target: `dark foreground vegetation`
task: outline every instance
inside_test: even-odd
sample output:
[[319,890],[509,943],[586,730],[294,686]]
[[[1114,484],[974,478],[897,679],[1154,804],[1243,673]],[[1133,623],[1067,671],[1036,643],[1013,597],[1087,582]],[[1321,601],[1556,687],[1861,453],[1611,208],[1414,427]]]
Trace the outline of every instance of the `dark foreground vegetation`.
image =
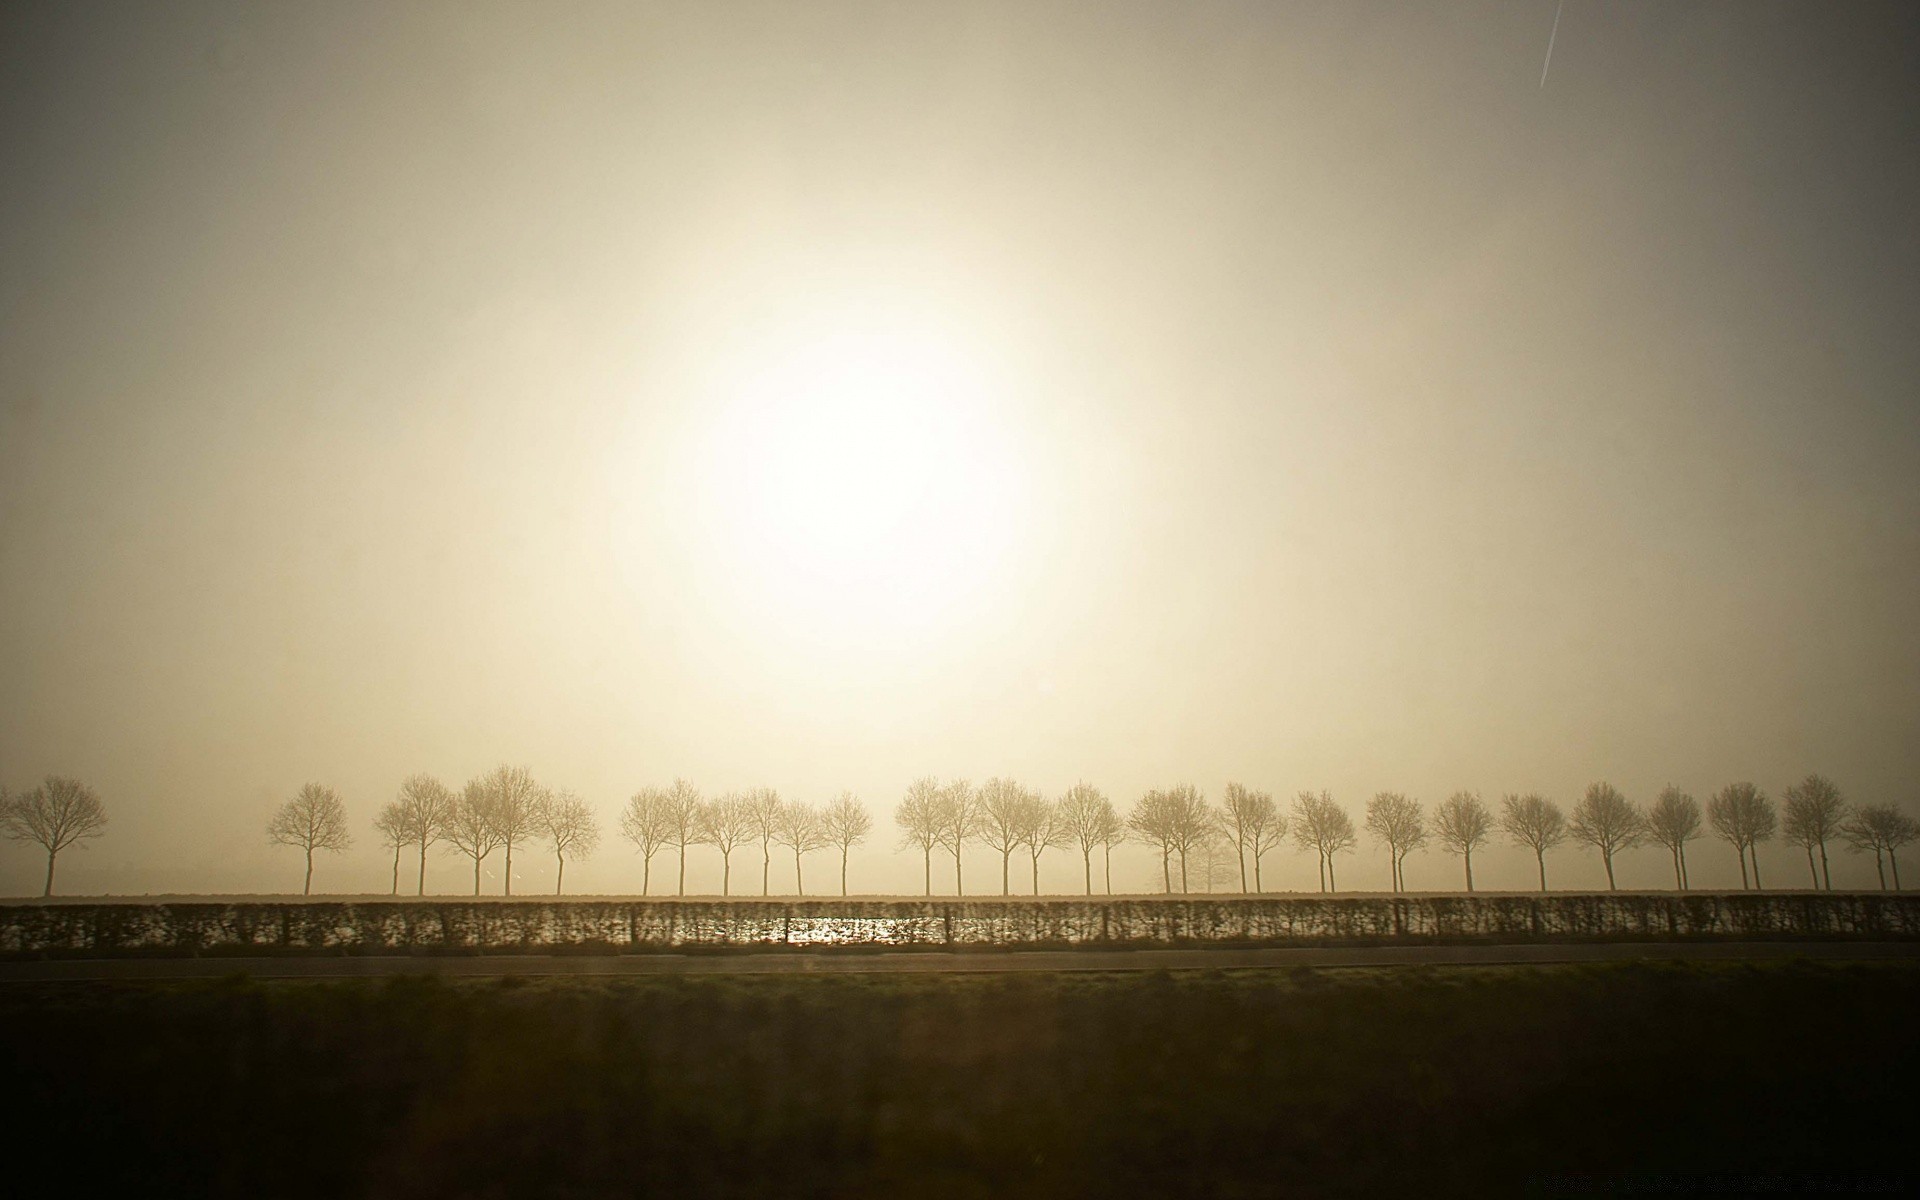
[[382,983],[265,983],[238,978],[206,985],[13,985],[0,989],[0,1064],[15,1115],[5,1126],[10,1162],[56,1162],[85,1193],[123,1186],[145,1194],[449,1196],[753,1194],[760,1195],[1255,1195],[1552,1193],[1572,1176],[1665,1173],[1900,1188],[1913,1121],[1920,964],[1772,964],[908,978],[691,978],[464,983],[415,976]]

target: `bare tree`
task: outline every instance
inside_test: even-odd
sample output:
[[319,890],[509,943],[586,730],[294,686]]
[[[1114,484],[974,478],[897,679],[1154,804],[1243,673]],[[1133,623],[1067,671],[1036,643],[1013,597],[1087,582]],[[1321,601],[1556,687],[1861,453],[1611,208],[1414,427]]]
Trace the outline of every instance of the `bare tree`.
[[[1272,815],[1273,806],[1270,794],[1253,791],[1236,782],[1228,782],[1224,788],[1221,809],[1222,826],[1233,841],[1239,863],[1240,889],[1243,894],[1248,891],[1246,857],[1257,841],[1259,832]],[[1255,875],[1259,871],[1256,862]]]
[[1334,864],[1334,855],[1354,846],[1356,839],[1354,827],[1346,812],[1332,798],[1329,792],[1302,791],[1296,797],[1293,808],[1292,829],[1294,840],[1302,849],[1315,849],[1320,857],[1321,891],[1337,891]]
[[1403,864],[1406,856],[1425,845],[1428,839],[1424,815],[1420,803],[1399,793],[1384,792],[1376,794],[1367,804],[1365,826],[1376,840],[1389,848],[1392,890],[1397,893],[1404,890]]
[[1875,854],[1881,889],[1887,889],[1886,868],[1882,861],[1883,853],[1892,866],[1894,891],[1902,890],[1898,869],[1897,849],[1920,838],[1920,823],[1892,805],[1864,805],[1850,814],[1839,831],[1853,849],[1862,851],[1871,849]]
[[1175,820],[1168,792],[1156,789],[1149,791],[1136,801],[1126,820],[1126,826],[1144,842],[1158,847],[1161,851],[1163,867],[1163,882],[1166,893],[1171,895],[1171,858],[1176,838]]
[[791,849],[794,854],[796,895],[804,895],[802,871],[802,856],[831,844],[824,822],[823,814],[809,805],[797,801],[782,804],[775,820],[774,838],[778,843]]
[[979,797],[967,780],[952,780],[941,790],[939,808],[941,818],[939,828],[939,843],[954,855],[956,878],[956,896],[963,895],[962,852],[964,845],[978,835],[981,808]]
[[755,821],[748,799],[741,794],[728,793],[700,806],[698,817],[698,840],[719,850],[723,857],[723,897],[729,894],[731,852],[754,834]]
[[1130,830],[1111,801],[1101,797],[1101,816],[1105,894],[1112,895],[1111,868],[1111,852],[1114,847],[1123,844],[1129,839]]
[[1040,893],[1038,870],[1040,859],[1046,849],[1066,846],[1071,843],[1072,834],[1058,806],[1045,800],[1040,794],[1028,792],[1017,814],[1016,831],[1019,841],[1029,852],[1034,896]]
[[10,839],[36,843],[48,853],[43,897],[51,896],[57,856],[63,850],[80,841],[101,836],[107,824],[106,811],[97,794],[89,786],[69,777],[47,776],[41,784],[30,792],[10,798],[0,792],[0,830]]
[[[1802,781],[1785,789],[1783,829],[1786,839],[1806,849],[1813,888],[1832,889],[1826,842],[1840,835],[1841,826],[1847,815],[1847,805],[1838,788],[1829,780],[1817,774],[1811,774]],[[1816,873],[1814,852],[1817,848],[1819,856]]]
[[[1740,859],[1743,887],[1762,888],[1757,858],[1757,843],[1771,839],[1776,827],[1776,814],[1772,803],[1765,793],[1748,781],[1727,785],[1708,800],[1707,813],[1709,823],[1717,835],[1734,847]],[[1748,864],[1751,859],[1752,871],[1749,882]]]
[[1596,782],[1590,786],[1576,805],[1568,831],[1574,839],[1593,846],[1601,855],[1611,891],[1617,889],[1613,866],[1614,853],[1640,845],[1646,835],[1646,818],[1616,789],[1607,782]]
[[930,776],[917,779],[909,785],[901,802],[896,808],[895,819],[903,832],[902,846],[914,846],[922,851],[926,895],[931,896],[931,852],[939,844],[943,820],[943,794],[936,778]]
[[311,894],[311,883],[313,852],[317,849],[339,852],[352,845],[344,805],[332,788],[308,782],[294,797],[283,804],[272,817],[267,828],[269,842],[303,849],[307,861],[303,895]]
[[1188,865],[1189,856],[1217,831],[1216,815],[1196,787],[1188,783],[1169,789],[1166,793],[1173,849],[1179,855],[1182,868],[1182,893],[1189,891]]
[[763,896],[770,895],[770,875],[771,845],[775,842],[777,825],[781,817],[782,801],[777,791],[770,788],[750,789],[743,797],[753,828],[753,833],[758,836],[763,852]]
[[458,797],[437,779],[425,774],[415,774],[403,780],[399,792],[398,801],[405,815],[405,822],[410,841],[419,847],[418,894],[424,895],[424,877],[427,851],[431,844],[445,836],[446,826],[452,818]]
[[1565,817],[1556,804],[1537,793],[1522,795],[1510,794],[1504,797],[1500,822],[1502,829],[1515,844],[1535,851],[1541,892],[1547,891],[1544,853],[1564,842],[1567,834]]
[[537,833],[547,841],[557,859],[556,896],[563,892],[565,864],[569,855],[579,858],[588,857],[598,845],[601,834],[597,819],[592,809],[584,800],[569,792],[561,791],[543,799],[537,814]]
[[1027,804],[1031,793],[1012,780],[993,777],[984,782],[977,791],[978,814],[975,826],[975,837],[986,846],[1002,855],[1003,877],[1003,896],[1010,894],[1010,854],[1021,844],[1018,829],[1023,807]]
[[491,810],[492,800],[485,787],[477,780],[469,783],[455,803],[451,814],[444,827],[444,839],[474,862],[474,896],[481,895],[481,874],[483,861],[502,843]]
[[1672,857],[1677,889],[1684,890],[1689,886],[1684,852],[1686,843],[1700,836],[1701,814],[1700,807],[1694,798],[1669,784],[1661,792],[1647,815],[1647,832],[1653,840],[1668,848]]
[[391,895],[397,896],[399,866],[402,849],[412,843],[412,837],[405,808],[401,801],[389,801],[376,816],[374,823],[375,829],[381,836],[381,845],[393,851]]
[[639,848],[643,861],[643,896],[650,891],[650,862],[655,853],[670,842],[674,826],[669,810],[670,803],[668,793],[660,788],[644,788],[630,797],[620,816],[621,834]]
[[1239,869],[1236,865],[1236,846],[1229,830],[1218,811],[1211,811],[1208,828],[1190,852],[1199,865],[1199,876],[1204,890],[1211,895],[1216,889],[1230,889],[1237,883]]
[[827,843],[838,848],[841,862],[840,878],[843,896],[847,895],[847,863],[851,847],[867,840],[872,828],[872,820],[865,808],[851,792],[844,791],[822,812],[822,830]]
[[1058,803],[1059,817],[1071,843],[1082,852],[1086,894],[1092,896],[1091,873],[1091,855],[1094,848],[1103,845],[1107,832],[1105,821],[1112,806],[1097,788],[1083,782],[1074,785],[1065,792]]
[[1435,833],[1442,845],[1464,859],[1466,891],[1474,891],[1471,857],[1473,852],[1487,841],[1493,829],[1493,817],[1476,792],[1458,791],[1437,807],[1435,817]]
[[505,854],[503,895],[512,895],[512,856],[515,845],[535,835],[539,828],[539,811],[547,794],[533,778],[528,767],[503,764],[475,781],[487,795],[487,810]]
[[677,777],[670,788],[663,794],[662,815],[667,833],[666,842],[678,850],[678,895],[685,896],[685,871],[687,846],[700,842],[700,815],[703,808],[699,792],[692,784]]

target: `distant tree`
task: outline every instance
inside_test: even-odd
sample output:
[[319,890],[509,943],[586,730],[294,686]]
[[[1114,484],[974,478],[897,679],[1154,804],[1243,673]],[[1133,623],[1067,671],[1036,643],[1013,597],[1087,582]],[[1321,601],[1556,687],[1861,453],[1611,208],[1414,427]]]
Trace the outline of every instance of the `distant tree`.
[[1157,789],[1149,791],[1136,801],[1126,820],[1126,827],[1144,842],[1159,847],[1162,857],[1164,890],[1171,895],[1171,859],[1176,838],[1175,827],[1176,820],[1169,792]]
[[1111,801],[1102,797],[1102,807],[1101,824],[1104,832],[1101,841],[1103,848],[1104,883],[1106,894],[1112,895],[1111,868],[1111,852],[1114,847],[1125,843],[1130,838],[1130,830]]
[[1011,780],[995,777],[987,780],[977,789],[978,814],[975,826],[975,837],[989,848],[1001,854],[1003,871],[1003,896],[1010,894],[1010,855],[1020,844],[1018,828],[1024,808],[1032,795],[1022,786]]
[[1209,895],[1217,890],[1227,890],[1237,886],[1239,869],[1236,865],[1236,844],[1224,820],[1218,810],[1211,810],[1209,827],[1189,852],[1198,867],[1198,876],[1202,887]]
[[1389,849],[1392,889],[1395,893],[1404,891],[1404,859],[1408,854],[1425,846],[1429,837],[1422,808],[1418,801],[1397,793],[1381,792],[1368,802],[1364,824],[1374,838]]
[[775,820],[774,839],[794,852],[796,895],[804,895],[802,868],[802,856],[831,844],[821,812],[802,802],[792,801],[782,804]]
[[1892,805],[1865,805],[1856,809],[1846,818],[1839,831],[1852,848],[1859,851],[1873,850],[1882,890],[1887,888],[1886,868],[1882,861],[1883,853],[1892,866],[1894,891],[1902,890],[1898,869],[1897,849],[1920,838],[1920,823]]
[[1218,832],[1217,817],[1198,789],[1191,784],[1183,784],[1167,790],[1166,797],[1173,849],[1179,855],[1182,869],[1182,894],[1189,890],[1188,864],[1190,856]]
[[770,874],[771,846],[776,839],[776,827],[781,817],[782,801],[777,791],[770,788],[751,789],[743,795],[746,809],[751,819],[753,834],[759,838],[763,853],[763,896],[770,895]]
[[1677,889],[1686,890],[1688,883],[1685,856],[1685,843],[1700,836],[1701,814],[1700,806],[1693,797],[1670,785],[1664,788],[1647,814],[1647,834],[1655,841],[1669,849],[1673,862]]
[[[1743,887],[1762,888],[1757,858],[1757,843],[1771,839],[1776,828],[1776,814],[1772,803],[1765,793],[1749,782],[1739,782],[1727,786],[1710,797],[1707,808],[1708,821],[1716,834],[1735,848],[1740,859]],[[1748,870],[1749,859],[1752,865],[1751,879]]]
[[636,845],[643,857],[643,896],[650,892],[650,860],[658,850],[670,843],[674,829],[668,792],[658,788],[644,788],[630,797],[620,816],[620,827],[623,836]]
[[1046,849],[1071,845],[1072,836],[1064,815],[1057,805],[1049,802],[1037,793],[1029,792],[1018,811],[1015,830],[1021,845],[1029,852],[1034,895],[1039,895],[1039,862]]
[[565,865],[568,857],[585,858],[597,848],[601,834],[596,815],[586,802],[570,792],[562,791],[543,798],[536,815],[536,830],[556,855],[557,866],[555,895],[560,895],[563,890]]
[[1062,796],[1057,805],[1060,820],[1071,844],[1082,852],[1086,895],[1092,896],[1091,873],[1091,855],[1094,848],[1103,845],[1107,833],[1106,822],[1112,806],[1097,788],[1083,782],[1071,786]]
[[283,804],[272,817],[266,829],[270,843],[290,846],[304,850],[306,867],[303,895],[310,894],[313,852],[317,849],[339,852],[352,845],[344,805],[332,788],[308,782],[294,797]]
[[412,837],[404,805],[398,800],[387,802],[376,816],[374,823],[376,831],[380,834],[382,847],[393,850],[391,894],[397,896],[399,863],[402,849],[412,843]]
[[1255,852],[1255,876],[1257,881],[1259,867],[1257,844],[1264,829],[1274,816],[1274,804],[1269,794],[1252,790],[1237,782],[1228,782],[1224,788],[1221,806],[1222,825],[1234,844],[1239,865],[1240,891],[1248,892],[1248,883],[1246,862],[1249,851]]
[[663,795],[661,811],[667,833],[666,844],[676,848],[678,855],[678,895],[685,896],[685,871],[687,846],[700,842],[700,815],[703,808],[699,791],[688,781],[677,777]]
[[851,847],[864,842],[871,833],[872,819],[865,808],[851,792],[843,791],[821,814],[822,830],[827,843],[838,848],[841,862],[840,878],[843,896],[847,895],[847,863]]
[[956,896],[963,895],[962,856],[964,845],[978,836],[981,809],[979,796],[965,779],[950,781],[941,791],[938,811],[941,816],[939,827],[939,843],[954,856],[956,877]]
[[1251,811],[1247,818],[1248,846],[1253,867],[1255,894],[1263,892],[1262,869],[1264,855],[1284,842],[1289,828],[1288,818],[1281,812],[1274,798],[1268,792],[1253,793]]
[[943,794],[937,780],[931,776],[918,778],[909,785],[901,802],[896,808],[895,819],[903,832],[902,847],[913,846],[922,850],[926,895],[931,896],[931,852],[939,844],[943,820]]
[[447,824],[452,818],[458,799],[452,791],[434,777],[424,774],[414,774],[403,780],[397,799],[405,815],[405,823],[411,843],[417,845],[419,853],[418,894],[424,895],[424,876],[427,851],[431,844],[444,837]]
[[730,880],[730,858],[732,851],[754,834],[755,820],[749,800],[743,794],[729,793],[701,805],[698,815],[697,838],[701,843],[715,846],[723,855],[723,897],[729,894]]
[[1541,892],[1547,891],[1544,853],[1564,842],[1567,832],[1565,817],[1555,803],[1535,793],[1523,795],[1510,794],[1504,797],[1500,822],[1502,829],[1515,844],[1535,851]]
[[491,809],[493,799],[479,780],[469,782],[455,804],[444,830],[444,839],[474,862],[474,896],[481,895],[481,874],[483,861],[502,843]]
[[36,788],[22,795],[8,797],[0,792],[0,829],[9,839],[34,842],[45,850],[48,859],[42,897],[51,896],[57,856],[63,850],[80,841],[101,836],[107,824],[106,811],[97,794],[89,786],[69,777],[49,776]]
[[1598,782],[1591,784],[1575,807],[1568,832],[1574,839],[1592,846],[1600,853],[1611,890],[1617,890],[1613,866],[1614,853],[1640,845],[1646,835],[1646,818],[1610,783]]
[[1334,868],[1336,854],[1354,847],[1356,840],[1355,828],[1345,810],[1325,790],[1317,794],[1303,790],[1296,796],[1291,824],[1295,841],[1302,849],[1315,849],[1320,858],[1322,891],[1338,891]]
[[1476,792],[1458,791],[1437,807],[1435,815],[1435,833],[1443,846],[1464,859],[1466,891],[1474,891],[1471,856],[1475,849],[1486,843],[1493,829],[1493,817]]
[[[1826,842],[1840,835],[1841,826],[1847,815],[1847,806],[1838,788],[1829,780],[1817,774],[1811,774],[1799,783],[1786,788],[1783,794],[1783,830],[1787,839],[1806,850],[1813,888],[1832,889]],[[1817,848],[1819,871],[1815,871],[1814,853]]]
[[487,794],[487,811],[494,824],[500,847],[505,851],[503,895],[512,895],[512,854],[516,845],[536,835],[540,825],[540,810],[548,794],[534,779],[528,767],[503,764],[475,781]]

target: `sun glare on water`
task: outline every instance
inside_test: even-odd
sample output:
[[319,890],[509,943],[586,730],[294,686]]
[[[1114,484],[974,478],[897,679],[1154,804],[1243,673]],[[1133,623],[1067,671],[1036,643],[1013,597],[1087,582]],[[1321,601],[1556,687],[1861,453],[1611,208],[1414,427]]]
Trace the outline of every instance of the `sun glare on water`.
[[1021,540],[1030,498],[998,388],[983,356],[937,326],[872,317],[810,324],[794,333],[768,339],[731,365],[703,463],[719,566],[755,607],[781,625],[824,636],[872,638],[952,628],[1000,587]]

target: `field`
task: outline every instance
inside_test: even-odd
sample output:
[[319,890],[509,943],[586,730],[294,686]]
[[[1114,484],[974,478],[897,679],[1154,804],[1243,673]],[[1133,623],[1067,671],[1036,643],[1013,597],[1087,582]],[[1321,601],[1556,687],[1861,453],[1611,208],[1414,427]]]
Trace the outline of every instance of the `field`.
[[1899,1184],[1913,1120],[1920,966],[1913,963],[1798,963],[978,976],[695,977],[483,982],[409,976],[384,982],[10,985],[0,988],[0,1057],[18,1115],[5,1126],[13,1161],[50,1156],[96,1191],[119,1185],[147,1194],[444,1196],[705,1194],[988,1196],[1500,1194],[1562,1190],[1589,1176],[1679,1174]]

